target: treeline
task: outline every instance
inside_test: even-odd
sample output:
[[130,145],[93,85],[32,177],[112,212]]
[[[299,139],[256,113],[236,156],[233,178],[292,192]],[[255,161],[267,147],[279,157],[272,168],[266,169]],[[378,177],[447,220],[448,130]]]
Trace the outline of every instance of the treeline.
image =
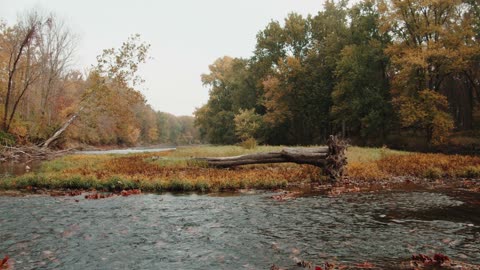
[[210,88],[210,97],[207,104],[196,110],[196,123],[203,138],[213,143],[230,144],[252,139],[269,144],[298,144],[303,145],[324,143],[329,134],[342,134],[357,143],[381,145],[401,136],[422,138],[429,146],[446,143],[449,132],[475,129],[475,115],[480,95],[480,13],[479,2],[474,0],[396,0],[373,1],[365,0],[349,7],[346,1],[326,1],[323,11],[315,15],[303,16],[291,12],[282,22],[272,21],[257,35],[256,49],[249,59],[225,57],[219,59],[209,66],[210,72],[202,76],[203,83]]
[[199,138],[197,130],[193,125],[193,117],[178,117],[161,112],[154,111],[146,102],[145,98],[136,88],[142,81],[137,72],[140,64],[144,63],[147,58],[149,45],[141,41],[138,35],[132,36],[118,48],[105,49],[97,58],[97,62],[84,73],[71,68],[77,40],[65,24],[53,15],[44,15],[34,11],[27,13],[12,25],[0,22],[0,115],[1,123],[0,140],[2,144],[43,144],[47,146],[73,147],[85,144],[92,145],[129,145],[166,143],[173,144],[197,143]]

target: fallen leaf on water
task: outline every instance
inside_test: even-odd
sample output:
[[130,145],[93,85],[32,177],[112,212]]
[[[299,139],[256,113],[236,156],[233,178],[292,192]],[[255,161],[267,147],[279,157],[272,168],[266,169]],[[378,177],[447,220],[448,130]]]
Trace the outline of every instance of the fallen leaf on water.
[[368,262],[364,262],[360,264],[357,264],[356,266],[357,268],[366,269],[370,269],[374,268],[374,265]]
[[434,254],[434,258],[433,258],[437,263],[442,264],[447,261],[450,261],[449,257],[443,254]]
[[0,269],[8,269],[8,263],[9,257],[7,254],[3,259],[0,264]]
[[131,190],[122,190],[120,194],[123,196],[125,196],[136,195],[141,194],[141,190],[139,189],[133,189]]
[[279,270],[280,268],[274,264],[270,267],[270,270]]

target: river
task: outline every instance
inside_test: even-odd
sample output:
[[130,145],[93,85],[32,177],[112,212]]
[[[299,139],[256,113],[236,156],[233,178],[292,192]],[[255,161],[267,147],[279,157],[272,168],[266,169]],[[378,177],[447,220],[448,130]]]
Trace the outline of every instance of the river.
[[149,194],[125,197],[113,197],[101,200],[87,200],[82,197],[55,197],[34,195],[18,197],[0,196],[0,256],[9,255],[15,269],[269,269],[272,264],[295,270],[295,260],[306,260],[317,264],[327,261],[338,261],[344,263],[357,263],[367,261],[384,268],[391,267],[417,253],[443,253],[455,259],[480,265],[480,211],[478,194],[456,191],[434,192],[428,191],[398,192],[347,194],[333,197],[325,195],[302,197],[295,200],[279,202],[271,199],[271,193],[258,193],[233,196],[186,194],[182,195],[162,194]]

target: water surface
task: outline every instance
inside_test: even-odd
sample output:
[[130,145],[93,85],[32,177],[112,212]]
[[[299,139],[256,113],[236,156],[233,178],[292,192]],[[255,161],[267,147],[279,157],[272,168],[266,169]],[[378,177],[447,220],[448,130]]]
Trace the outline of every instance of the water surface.
[[102,200],[86,200],[81,197],[54,197],[42,196],[10,197],[0,196],[0,257],[8,253],[16,269],[269,269],[272,264],[294,269],[295,259],[307,260],[316,263],[335,260],[347,263],[370,262],[383,267],[388,267],[409,258],[411,254],[440,252],[467,262],[480,264],[480,213],[478,195],[464,192],[450,192],[445,194],[429,192],[391,192],[378,194],[350,194],[334,197],[322,195],[300,198],[292,201],[278,202],[271,199],[271,194],[264,193],[238,196],[174,195],[157,195],[153,194],[125,197],[115,197]]
[[139,153],[156,152],[160,152],[176,150],[176,148],[174,147],[149,148],[138,147],[134,148],[118,149],[107,150],[103,150],[83,151],[76,151],[75,154],[98,155],[107,154],[128,154]]

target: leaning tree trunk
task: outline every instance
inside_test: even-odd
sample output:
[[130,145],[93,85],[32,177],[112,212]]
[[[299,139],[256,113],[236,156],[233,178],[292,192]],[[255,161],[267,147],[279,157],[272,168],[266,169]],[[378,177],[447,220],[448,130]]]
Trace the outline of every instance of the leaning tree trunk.
[[81,106],[79,110],[70,117],[53,135],[42,144],[42,149],[44,149],[48,148],[51,143],[59,138],[66,129],[73,123],[75,119],[79,117],[80,113],[84,110],[85,107]]
[[73,122],[78,116],[78,113],[76,113],[66,122],[62,126],[62,127],[55,132],[52,136],[43,143],[42,148],[43,149],[44,149],[48,148],[51,143],[59,138],[62,134]]
[[229,157],[203,158],[196,159],[206,162],[208,166],[223,168],[253,164],[278,163],[283,163],[290,162],[300,164],[308,164],[323,168],[326,175],[333,181],[341,180],[344,175],[344,168],[347,163],[345,155],[345,150],[347,146],[346,142],[343,141],[334,136],[330,136],[328,143],[329,146],[313,148],[286,148],[280,151],[244,155]]

